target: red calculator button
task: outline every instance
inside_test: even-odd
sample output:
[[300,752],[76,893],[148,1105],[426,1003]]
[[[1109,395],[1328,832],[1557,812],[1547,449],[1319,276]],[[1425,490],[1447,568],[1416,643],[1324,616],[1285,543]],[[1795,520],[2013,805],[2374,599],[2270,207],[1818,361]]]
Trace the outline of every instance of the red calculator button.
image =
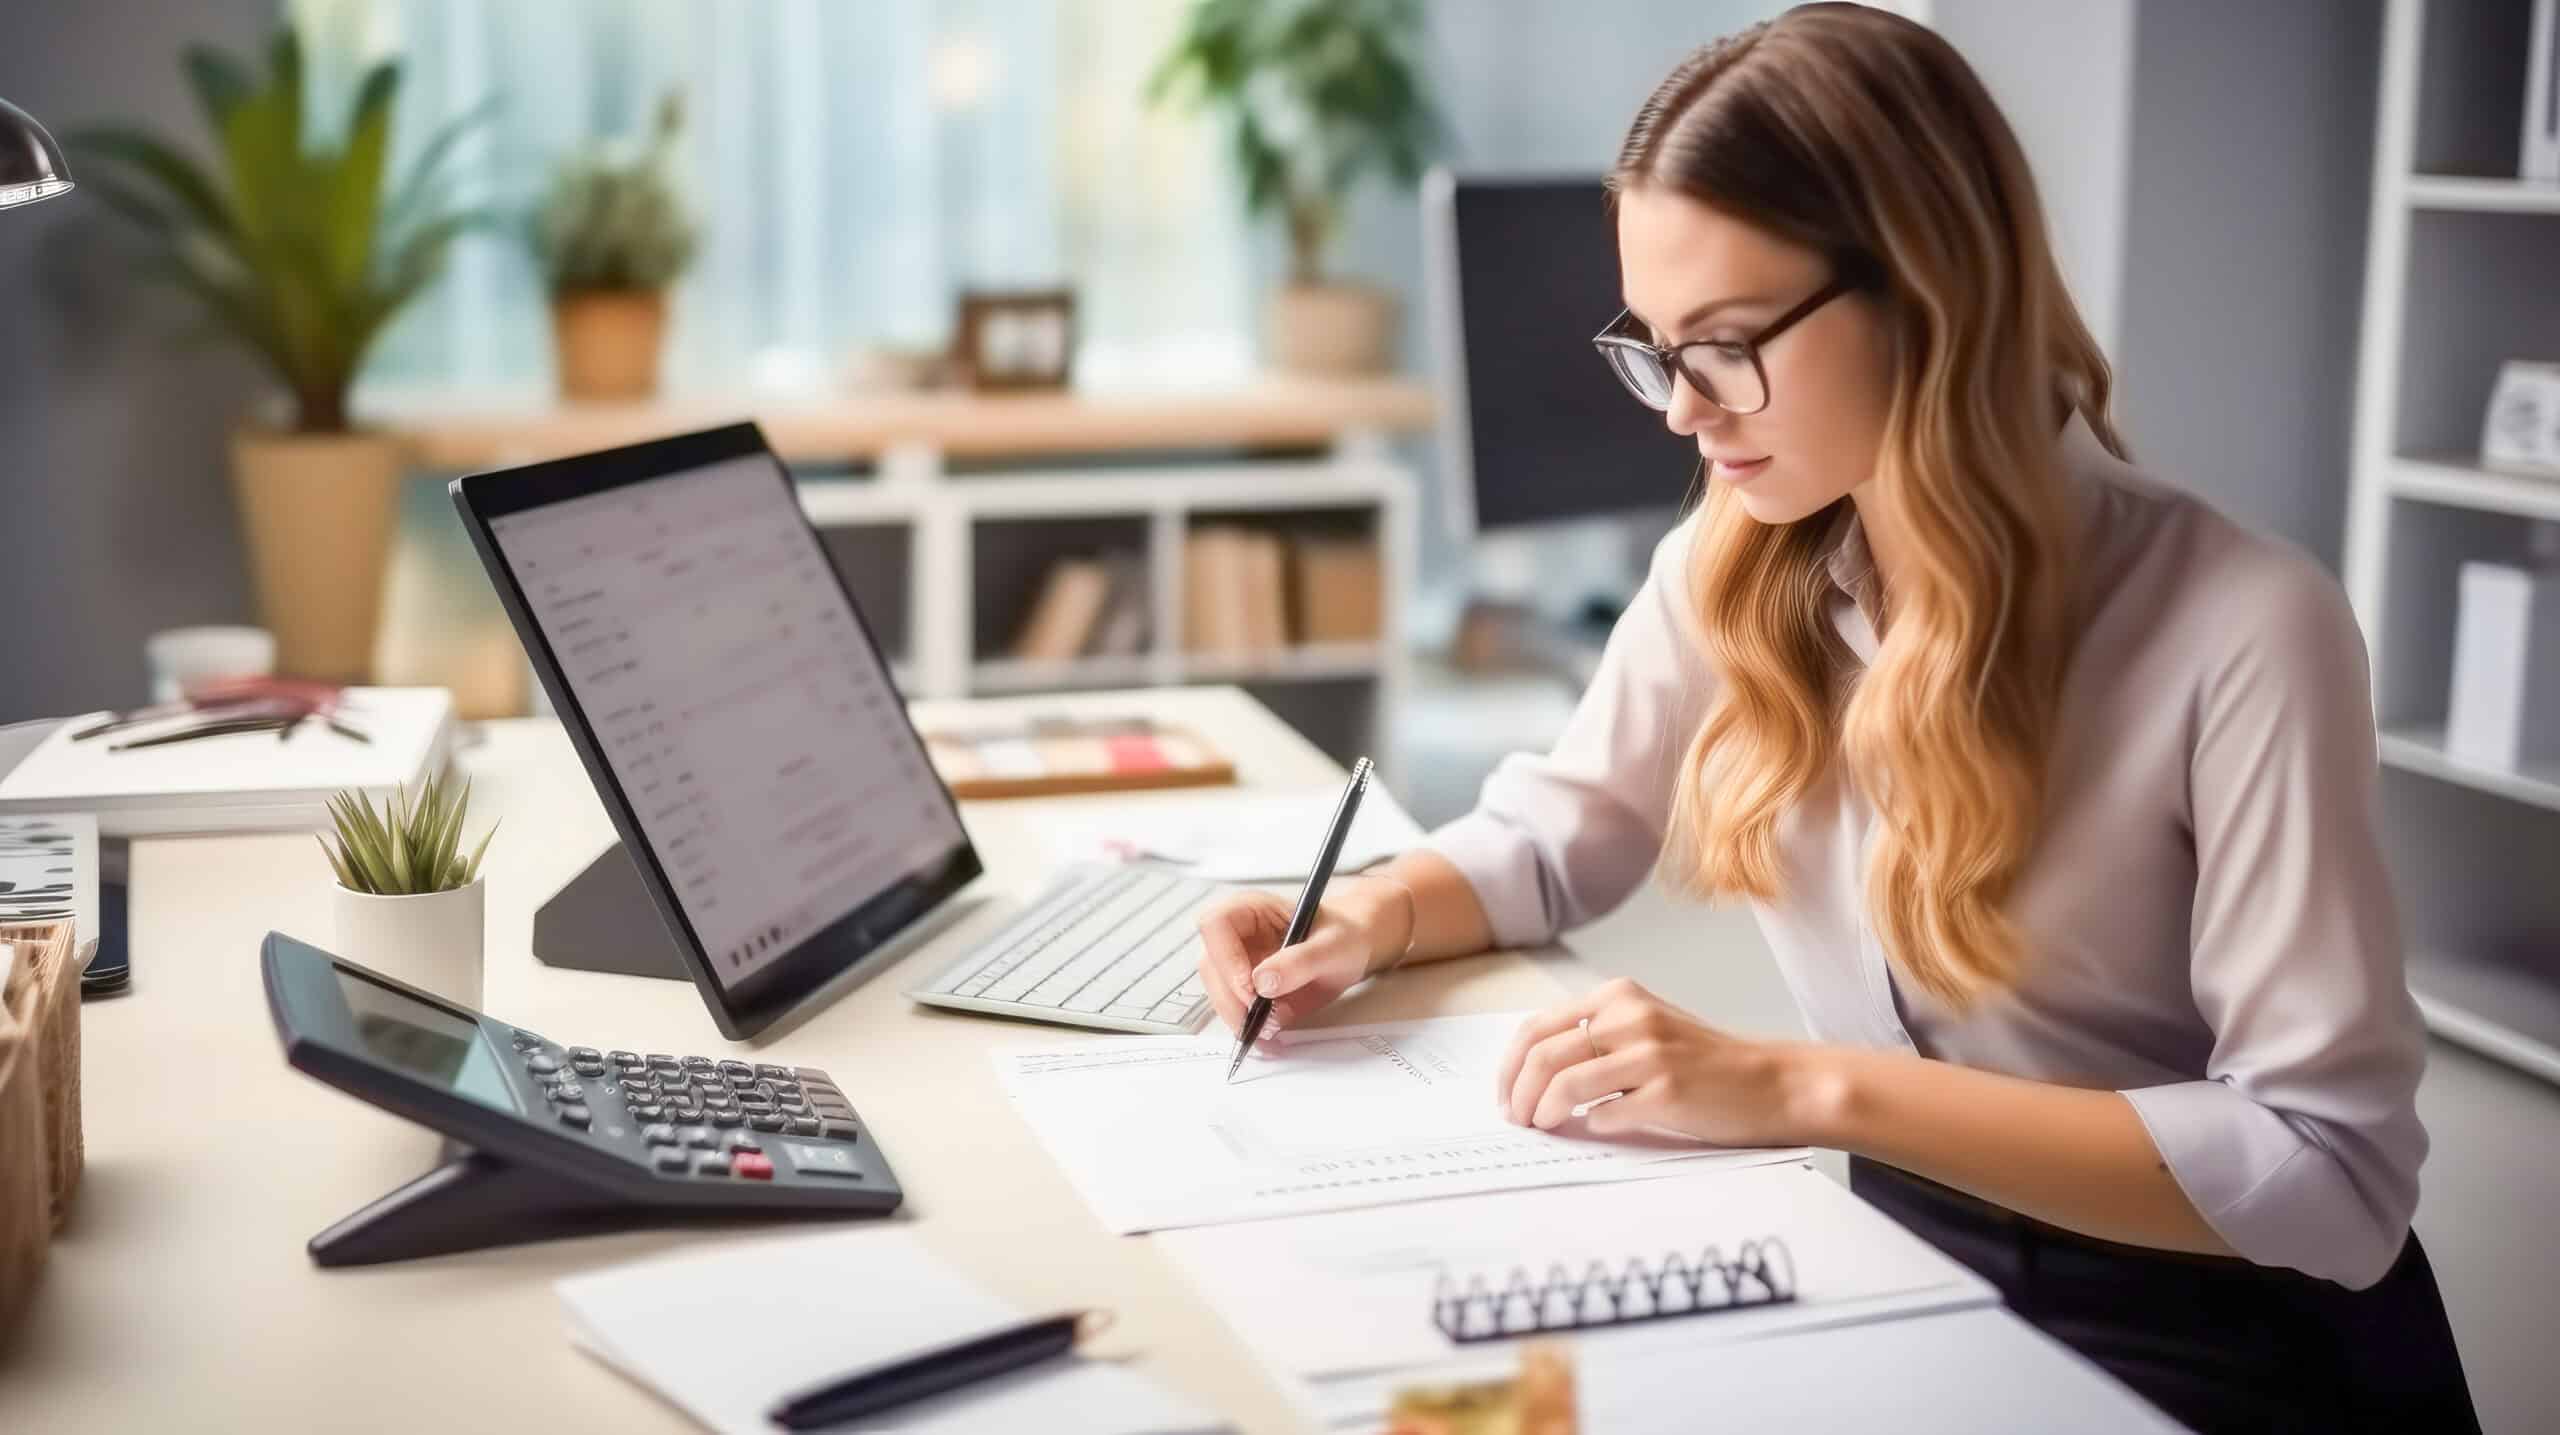
[[757,1180],[770,1180],[775,1172],[769,1157],[751,1152],[736,1152],[731,1159],[732,1173],[736,1177]]

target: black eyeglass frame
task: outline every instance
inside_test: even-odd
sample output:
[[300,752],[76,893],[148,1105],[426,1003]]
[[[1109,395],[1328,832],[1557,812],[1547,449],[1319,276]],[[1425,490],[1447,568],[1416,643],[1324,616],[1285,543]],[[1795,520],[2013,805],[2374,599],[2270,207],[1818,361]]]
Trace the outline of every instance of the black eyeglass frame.
[[[1827,304],[1845,294],[1868,287],[1869,280],[1863,266],[1843,265],[1827,284],[1756,332],[1741,340],[1693,340],[1669,346],[1656,345],[1621,330],[1633,313],[1625,308],[1592,339],[1593,346],[1625,388],[1648,408],[1660,413],[1669,410],[1669,395],[1659,404],[1647,397],[1608,354],[1613,348],[1649,356],[1666,371],[1685,378],[1702,399],[1722,411],[1742,417],[1766,410],[1772,391],[1761,354],[1762,348]],[[1695,349],[1712,349],[1731,354],[1738,350],[1749,363],[1759,386],[1760,402],[1752,408],[1738,408],[1717,398],[1714,385],[1689,365],[1685,354]]]

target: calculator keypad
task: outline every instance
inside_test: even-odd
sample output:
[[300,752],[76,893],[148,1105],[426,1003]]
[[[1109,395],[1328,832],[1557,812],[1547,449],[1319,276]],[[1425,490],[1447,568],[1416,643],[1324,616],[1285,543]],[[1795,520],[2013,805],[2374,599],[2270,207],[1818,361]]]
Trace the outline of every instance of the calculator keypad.
[[612,1098],[618,1094],[654,1169],[666,1175],[715,1180],[773,1181],[779,1158],[767,1153],[764,1138],[786,1138],[790,1171],[859,1179],[859,1163],[840,1144],[860,1140],[851,1105],[822,1069],[686,1055],[556,1046],[533,1032],[516,1030],[509,1041],[520,1064],[541,1090],[557,1122],[577,1131],[612,1125]]

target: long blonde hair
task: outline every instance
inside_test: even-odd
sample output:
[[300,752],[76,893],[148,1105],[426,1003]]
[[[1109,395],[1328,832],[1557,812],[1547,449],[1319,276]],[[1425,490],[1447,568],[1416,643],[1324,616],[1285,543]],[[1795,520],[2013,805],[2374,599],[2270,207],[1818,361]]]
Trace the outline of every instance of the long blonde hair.
[[1868,858],[1866,903],[1900,975],[1957,1008],[2015,984],[2024,953],[2003,905],[2039,831],[2042,781],[2074,629],[2069,588],[2075,512],[2059,466],[2058,425],[2076,409],[2110,452],[2124,454],[2108,414],[2111,371],[2071,301],[2050,249],[2030,171],[2015,137],[1970,68],[1940,36],[1898,16],[1853,5],[1816,4],[1699,49],[1669,75],[1637,114],[1612,175],[1612,187],[1661,186],[1871,273],[1895,343],[1895,383],[1873,485],[1908,540],[1891,592],[1891,620],[1862,679],[1826,615],[1825,545],[1836,511],[1783,526],[1756,522],[1718,485],[1700,519],[1688,574],[1721,691],[1685,757],[1674,797],[1666,864],[1673,879],[1696,890],[1774,898],[1782,892],[1781,821],[1839,760],[1882,819]]

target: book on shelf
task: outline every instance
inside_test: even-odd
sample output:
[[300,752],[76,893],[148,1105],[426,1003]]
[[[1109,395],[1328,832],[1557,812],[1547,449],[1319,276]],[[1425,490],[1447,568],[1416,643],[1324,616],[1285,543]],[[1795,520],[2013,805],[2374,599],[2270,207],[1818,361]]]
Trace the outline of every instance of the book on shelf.
[[1245,554],[1249,650],[1269,652],[1287,648],[1290,638],[1287,613],[1286,572],[1283,543],[1278,533],[1252,531],[1245,533]]
[[1381,634],[1383,575],[1378,544],[1367,538],[1301,537],[1291,543],[1294,632],[1301,643],[1375,642]]
[[1127,552],[1110,555],[1105,561],[1108,579],[1107,594],[1084,651],[1093,656],[1134,656],[1146,651],[1153,630],[1148,565],[1143,553]]
[[1083,653],[1100,620],[1111,592],[1110,570],[1101,559],[1080,557],[1056,560],[1048,570],[1039,593],[1010,649],[1014,658],[1035,661],[1063,661]]
[[1233,525],[1211,525],[1191,533],[1185,546],[1184,647],[1191,652],[1227,656],[1244,656],[1283,650],[1292,643],[1287,548],[1280,534]]
[[1249,625],[1243,567],[1243,533],[1231,526],[1207,526],[1190,533],[1185,541],[1184,614],[1183,647],[1194,653],[1239,654],[1250,650]]

